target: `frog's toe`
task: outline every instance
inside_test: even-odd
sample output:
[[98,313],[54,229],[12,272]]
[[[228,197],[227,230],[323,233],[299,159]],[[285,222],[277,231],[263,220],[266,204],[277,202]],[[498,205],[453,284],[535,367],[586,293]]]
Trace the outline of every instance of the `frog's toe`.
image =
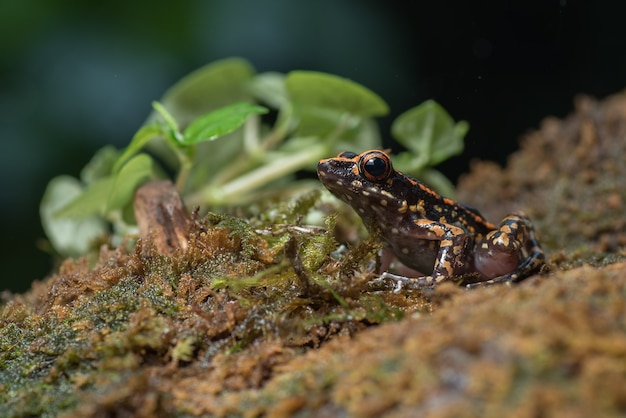
[[407,277],[390,273],[388,272],[383,272],[380,277],[382,279],[390,279],[396,282],[396,285],[394,289],[394,293],[399,293],[403,287],[415,289],[431,289],[441,282],[448,278],[445,276],[437,276]]

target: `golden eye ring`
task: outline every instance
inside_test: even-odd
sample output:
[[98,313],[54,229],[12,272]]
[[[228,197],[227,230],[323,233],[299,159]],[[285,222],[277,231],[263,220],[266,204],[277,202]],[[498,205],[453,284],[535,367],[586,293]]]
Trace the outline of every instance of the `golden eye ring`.
[[393,170],[390,157],[385,152],[377,150],[363,152],[359,157],[359,171],[360,175],[373,182],[381,182],[386,180],[391,174]]

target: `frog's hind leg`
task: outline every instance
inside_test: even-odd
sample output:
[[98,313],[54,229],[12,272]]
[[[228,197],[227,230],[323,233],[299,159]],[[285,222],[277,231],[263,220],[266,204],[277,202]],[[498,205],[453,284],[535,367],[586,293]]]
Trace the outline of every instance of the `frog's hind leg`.
[[485,281],[467,286],[472,287],[494,283],[513,282],[519,282],[538,270],[545,263],[545,256],[537,238],[530,219],[523,214],[517,213],[505,217],[497,229],[489,233],[477,246],[475,256],[475,266],[484,276],[493,278]]

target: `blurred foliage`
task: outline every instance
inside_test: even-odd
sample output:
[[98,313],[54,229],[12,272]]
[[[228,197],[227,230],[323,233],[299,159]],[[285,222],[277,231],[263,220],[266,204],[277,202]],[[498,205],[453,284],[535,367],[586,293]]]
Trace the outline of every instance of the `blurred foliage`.
[[[319,185],[295,176],[301,170],[315,170],[318,160],[350,149],[363,150],[383,147],[374,117],[386,115],[388,107],[384,100],[367,88],[352,81],[330,74],[308,71],[256,74],[250,63],[240,58],[229,58],[212,63],[186,76],[167,91],[161,101],[153,103],[154,111],[124,150],[117,151],[108,146],[97,153],[83,171],[79,185],[76,179],[65,176],[55,178],[50,184],[41,205],[41,214],[44,228],[53,246],[61,255],[82,255],[106,219],[119,239],[133,230],[135,222],[130,215],[134,190],[145,181],[164,177],[166,172],[174,172],[178,189],[188,205],[209,208],[243,206],[266,199],[282,199]],[[467,122],[456,123],[436,102],[429,101],[404,113],[393,125],[393,134],[410,150],[401,155],[400,168],[415,176],[429,172],[432,185],[450,194],[453,188],[443,175],[433,176],[428,167],[462,151]],[[72,188],[72,198],[58,190]],[[270,119],[261,116],[271,111]]]

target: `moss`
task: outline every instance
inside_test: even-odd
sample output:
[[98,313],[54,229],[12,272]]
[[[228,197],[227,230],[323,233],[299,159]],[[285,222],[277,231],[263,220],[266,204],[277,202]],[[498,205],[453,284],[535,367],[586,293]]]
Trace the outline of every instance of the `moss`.
[[[381,416],[499,417],[504,416],[620,416],[626,414],[626,320],[626,280],[620,191],[613,191],[602,199],[612,181],[599,177],[623,173],[599,128],[590,137],[588,109],[561,124],[551,121],[525,145],[506,171],[484,164],[460,185],[476,199],[489,195],[485,202],[469,201],[482,209],[497,201],[504,209],[512,207],[520,196],[541,197],[533,217],[551,255],[550,269],[515,286],[494,286],[468,291],[446,282],[433,291],[405,289],[395,293],[392,284],[375,280],[373,264],[381,247],[375,233],[365,240],[355,214],[322,200],[317,192],[291,202],[272,203],[239,217],[211,214],[201,218],[191,216],[188,246],[167,256],[158,253],[153,242],[140,240],[133,249],[103,247],[96,262],[85,259],[64,261],[57,273],[37,284],[25,295],[13,295],[0,309],[0,416],[15,416]],[[554,139],[568,133],[576,145],[578,162],[549,161],[544,153],[558,146]],[[626,98],[622,95],[597,105],[615,130],[617,117],[626,120]],[[301,224],[319,210],[335,214],[322,229]],[[557,201],[559,222],[550,225],[547,211]],[[587,150],[610,150],[596,155],[598,164],[589,164]],[[571,200],[556,200],[566,188]],[[532,170],[531,159],[540,162],[539,170]],[[574,176],[576,188],[563,184]],[[596,201],[580,204],[591,195]],[[471,187],[474,180],[482,193]]]
[[490,162],[474,162],[471,174],[461,179],[457,198],[482,210],[490,219],[497,220],[508,212],[523,210],[527,212],[533,220],[544,248],[553,254],[563,250],[571,252],[624,254],[626,220],[625,216],[626,190],[623,186],[623,180],[626,176],[624,129],[624,121],[626,117],[626,91],[599,102],[589,97],[581,96],[575,100],[576,112],[562,121],[549,116],[542,121],[540,129],[527,134],[521,144],[521,151],[510,156],[506,170]]
[[[65,261],[58,272],[42,285],[34,306],[11,301],[3,309],[0,345],[3,349],[1,381],[9,410],[20,411],[25,403],[40,414],[54,414],[77,405],[76,414],[94,414],[103,410],[129,411],[145,402],[152,402],[155,413],[173,406],[166,389],[189,373],[213,373],[213,382],[221,382],[219,391],[258,388],[272,375],[274,368],[306,347],[318,346],[340,333],[354,334],[366,325],[399,318],[402,313],[390,307],[379,297],[359,299],[360,290],[367,288],[369,274],[363,271],[357,291],[344,283],[355,283],[355,268],[368,264],[374,246],[368,241],[349,257],[337,260],[328,255],[336,247],[331,220],[328,231],[290,226],[266,235],[257,233],[265,221],[257,220],[258,229],[242,219],[224,215],[211,214],[193,221],[188,247],[169,256],[159,254],[152,243],[140,240],[134,250],[103,248],[95,266],[86,259]],[[308,211],[320,194],[315,194],[280,210]],[[49,397],[55,397],[60,389],[71,394],[62,402],[44,402]],[[137,389],[153,391],[144,398],[132,395]],[[296,251],[284,251],[289,245]],[[333,272],[327,279],[323,272]],[[147,372],[153,376],[147,383]],[[89,401],[98,407],[87,407]],[[27,393],[38,393],[36,398]]]

